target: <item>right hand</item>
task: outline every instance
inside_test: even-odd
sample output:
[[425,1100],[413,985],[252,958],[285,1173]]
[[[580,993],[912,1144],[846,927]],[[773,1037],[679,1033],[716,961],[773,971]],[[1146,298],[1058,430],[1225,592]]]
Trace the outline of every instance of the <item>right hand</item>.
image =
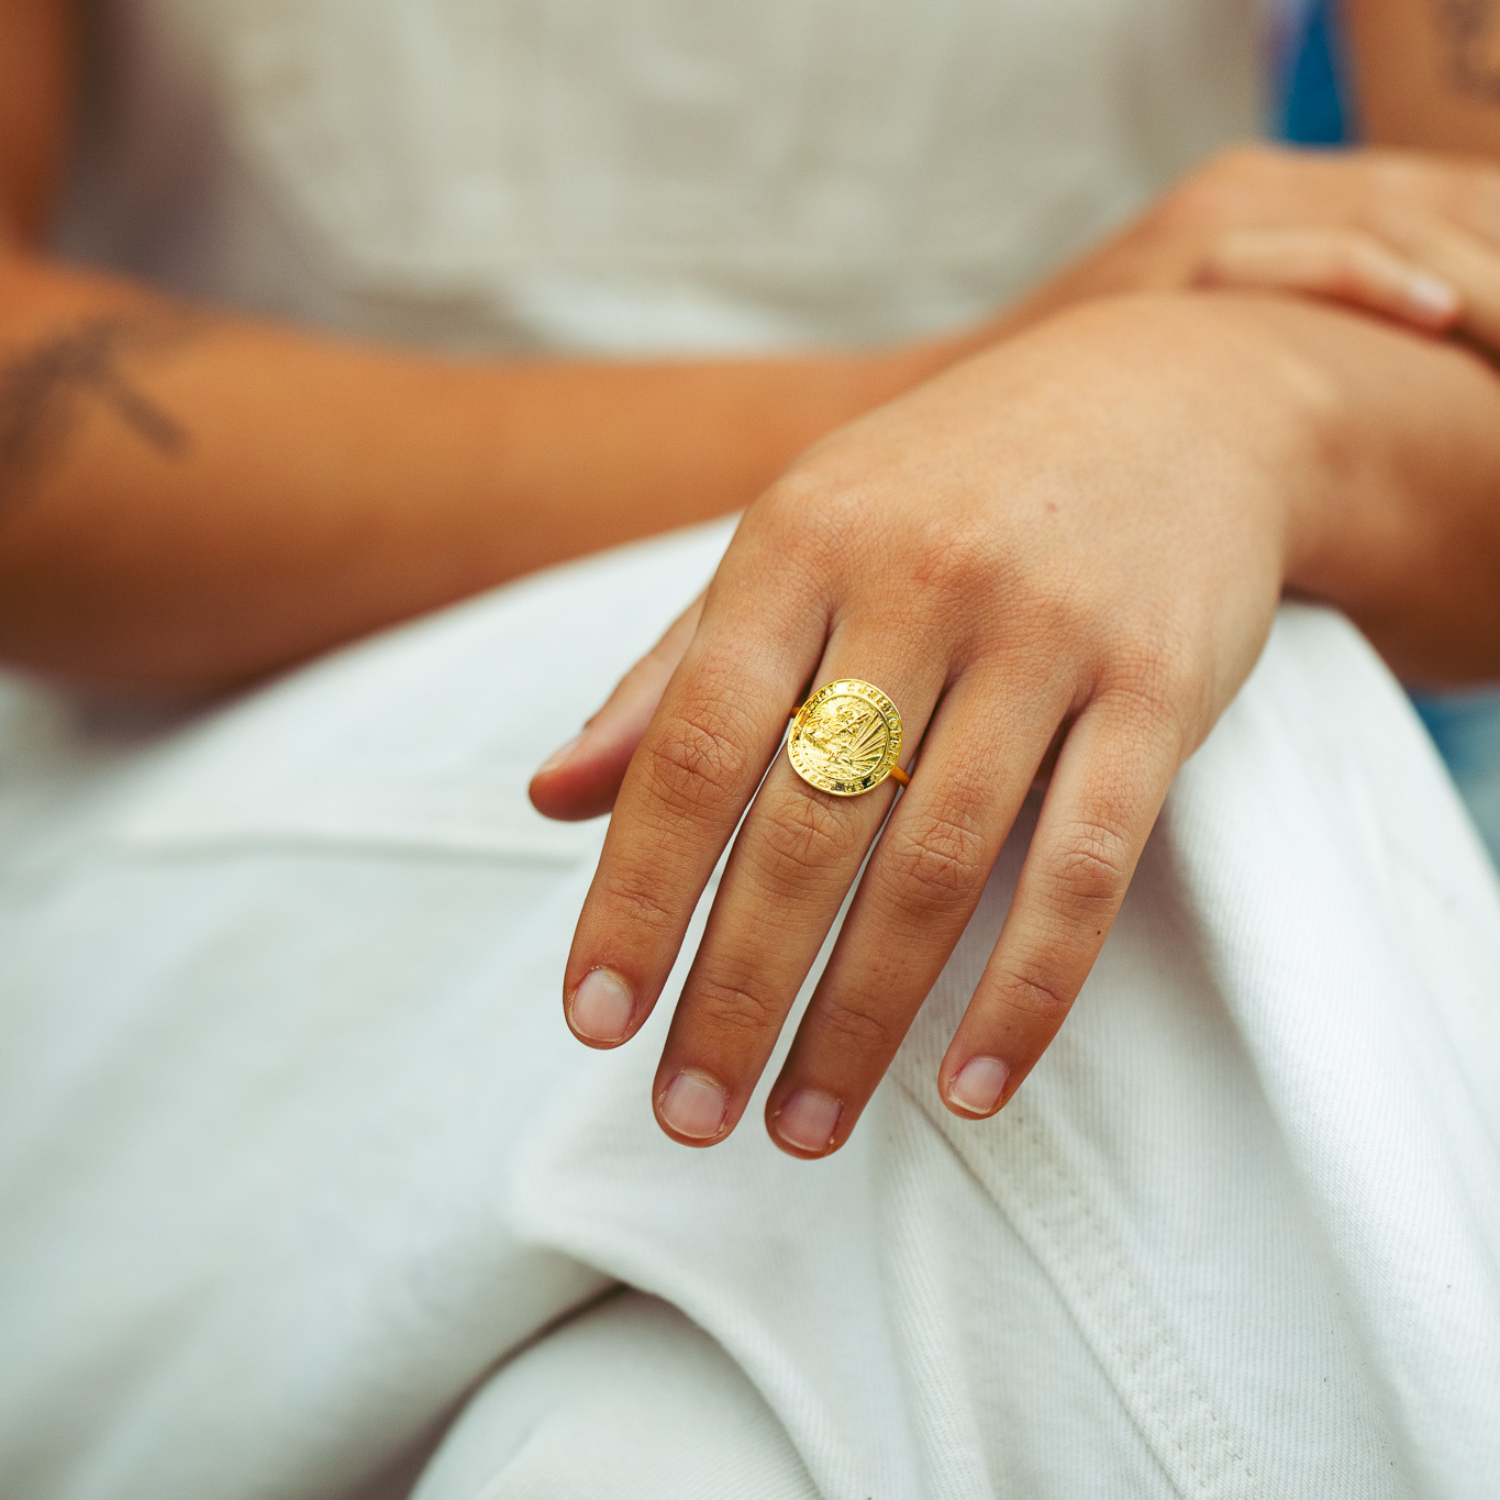
[[1462,334],[1491,354],[1500,353],[1500,167],[1484,159],[1373,149],[1323,153],[1253,145],[1225,152],[1182,181],[1124,232],[1046,284],[1006,317],[1006,324],[1025,326],[1090,296],[1198,287],[1281,291],[1336,300],[1430,334]]

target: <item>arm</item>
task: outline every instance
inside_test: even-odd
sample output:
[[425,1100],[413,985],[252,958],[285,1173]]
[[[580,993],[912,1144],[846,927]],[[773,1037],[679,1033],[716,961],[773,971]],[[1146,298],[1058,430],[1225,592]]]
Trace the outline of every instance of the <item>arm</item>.
[[886,356],[668,365],[467,364],[345,345],[169,304],[127,284],[61,270],[29,255],[0,262],[0,656],[43,670],[130,686],[190,690],[232,682],[546,564],[743,506],[816,436],[903,388],[931,368],[916,349]]
[[1500,157],[1500,4],[1495,0],[1344,0],[1352,53],[1357,114],[1362,135],[1372,144]]

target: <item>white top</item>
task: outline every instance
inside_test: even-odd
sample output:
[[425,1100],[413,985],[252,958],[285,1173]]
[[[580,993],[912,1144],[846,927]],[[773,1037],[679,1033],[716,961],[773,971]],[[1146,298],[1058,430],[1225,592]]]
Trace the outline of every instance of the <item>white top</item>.
[[107,65],[64,235],[71,250],[199,294],[347,330],[474,348],[630,351],[759,349],[899,337],[975,318],[1087,245],[1210,151],[1258,132],[1263,24],[1252,0],[152,0],[103,0],[96,8]]
[[[1210,151],[1258,132],[1263,59],[1295,20],[1297,0],[718,0],[94,0],[95,42],[102,59],[60,237],[66,252],[191,294],[349,333],[480,352],[724,353],[878,341],[965,324],[1006,301],[1119,223]],[[1432,723],[1493,850],[1500,856],[1500,695],[1434,705]]]

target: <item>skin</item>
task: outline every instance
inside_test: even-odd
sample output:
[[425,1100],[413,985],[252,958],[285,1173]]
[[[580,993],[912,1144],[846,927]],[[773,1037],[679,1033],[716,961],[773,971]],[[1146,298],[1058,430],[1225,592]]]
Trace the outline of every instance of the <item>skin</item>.
[[471,365],[348,345],[168,304],[133,287],[15,255],[0,272],[0,656],[29,668],[113,687],[196,693],[231,686],[368,631],[582,552],[709,517],[747,503],[807,442],[934,368],[930,351],[722,365]]
[[[790,703],[830,674],[876,675],[898,700],[924,773],[895,810],[770,1108],[784,1147],[816,1156],[842,1142],[964,921],[1033,773],[1056,762],[1020,897],[941,1081],[961,1109],[960,1069],[977,1056],[1003,1066],[1002,1103],[1036,1060],[1088,971],[1173,772],[1244,679],[1284,587],[1340,602],[1401,669],[1443,680],[1495,673],[1497,382],[1477,355],[1500,323],[1496,173],[1475,158],[1493,143],[1463,126],[1422,137],[1438,96],[1492,127],[1491,105],[1438,66],[1409,110],[1365,59],[1415,55],[1359,17],[1367,118],[1390,107],[1388,140],[1430,153],[1319,161],[1249,150],[1212,163],[1117,238],[984,328],[934,344],[794,359],[667,364],[453,363],[314,337],[171,303],[145,288],[52,265],[38,250],[66,137],[73,45],[61,0],[0,0],[0,653],[26,666],[119,686],[211,691],[551,561],[756,501],[711,591],[628,680],[586,738],[537,778],[534,800],[555,816],[617,811],[567,974],[568,1015],[587,1041],[611,1045],[638,1026],[659,990],[704,880],[775,751]],[[732,1129],[788,1003],[895,791],[830,806],[777,764],[752,809],[670,1035],[657,1106],[677,1138],[704,1145]],[[609,978],[583,1024],[578,985],[591,974],[619,980],[611,1032]],[[1372,2],[1368,14],[1431,30],[1429,9]]]

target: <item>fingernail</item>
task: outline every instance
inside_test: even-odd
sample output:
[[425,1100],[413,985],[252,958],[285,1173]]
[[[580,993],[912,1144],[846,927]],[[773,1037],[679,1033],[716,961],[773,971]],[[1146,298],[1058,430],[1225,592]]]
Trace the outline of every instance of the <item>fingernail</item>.
[[998,1104],[1008,1078],[1008,1069],[1004,1063],[994,1057],[975,1057],[965,1064],[953,1081],[948,1091],[949,1101],[964,1111],[977,1115],[986,1115],[992,1112]]
[[693,1139],[708,1139],[719,1134],[727,1109],[727,1094],[721,1086],[705,1074],[684,1071],[677,1074],[664,1092],[660,1105],[661,1120],[678,1134]]
[[632,994],[623,981],[607,969],[595,969],[586,975],[575,991],[570,1012],[573,1029],[582,1036],[597,1042],[614,1043],[623,1040],[627,1033],[633,1010]]
[[842,1111],[841,1101],[821,1091],[804,1089],[791,1094],[774,1118],[774,1132],[785,1143],[801,1151],[822,1154],[830,1145]]
[[569,760],[586,735],[587,731],[583,731],[555,751],[538,769],[536,775],[545,775],[557,769]]
[[1442,280],[1427,273],[1417,273],[1407,282],[1407,294],[1412,304],[1420,310],[1437,317],[1451,316],[1459,310],[1460,298],[1455,289]]

